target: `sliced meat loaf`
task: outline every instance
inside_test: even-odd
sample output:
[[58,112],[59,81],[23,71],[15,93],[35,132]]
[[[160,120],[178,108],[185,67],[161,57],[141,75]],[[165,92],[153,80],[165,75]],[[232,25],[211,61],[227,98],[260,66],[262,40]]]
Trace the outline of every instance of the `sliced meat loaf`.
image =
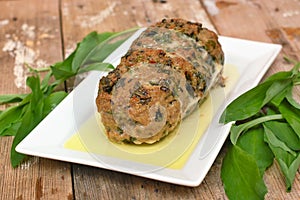
[[221,75],[223,67],[224,57],[222,50],[215,33],[203,27],[198,23],[193,23],[180,19],[168,19],[147,28],[133,43],[128,52],[121,60],[120,64],[111,72],[100,80],[99,87],[98,96],[96,100],[97,106],[108,137],[111,141],[118,142],[128,142],[137,144],[146,143],[153,143],[165,137],[169,132],[174,130],[184,117],[194,109],[197,102],[203,99],[209,90],[218,80]]
[[[152,143],[158,141],[165,136],[177,126],[180,122],[182,117],[182,113],[189,111],[191,99],[198,99],[193,89],[202,84],[200,79],[196,83],[186,79],[187,76],[193,76],[193,67],[181,57],[170,56],[161,50],[153,49],[141,49],[128,52],[121,60],[119,65],[105,77],[100,80],[98,95],[96,102],[109,139],[115,142],[132,142],[137,144],[144,143]],[[152,121],[156,121],[160,123],[153,123],[151,129],[150,125]],[[140,128],[134,131],[135,126]],[[143,133],[137,133],[143,129]],[[197,91],[201,94],[201,89]],[[146,126],[148,130],[144,130]]]
[[223,69],[224,56],[220,45],[217,39],[217,35],[213,32],[205,28],[203,28],[201,24],[189,22],[181,19],[168,19],[156,24],[146,29],[134,42],[131,47],[131,49],[148,48],[160,49],[176,56],[181,57],[186,60],[192,65],[198,73],[197,76],[194,72],[194,77],[189,77],[191,78],[204,80],[204,88],[201,88],[202,92],[209,90],[218,80]]

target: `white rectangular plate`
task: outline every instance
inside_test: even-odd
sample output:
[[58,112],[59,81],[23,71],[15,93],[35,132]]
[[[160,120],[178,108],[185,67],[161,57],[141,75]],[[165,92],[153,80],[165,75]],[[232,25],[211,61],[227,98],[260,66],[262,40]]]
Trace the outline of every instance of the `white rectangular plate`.
[[[230,129],[230,124],[222,125],[218,123],[219,118],[226,106],[235,98],[246,91],[257,85],[280,51],[282,47],[280,45],[257,42],[225,37],[220,36],[219,40],[222,46],[225,56],[225,63],[232,65],[236,67],[240,75],[236,83],[215,114],[211,122],[199,141],[196,141],[195,147],[182,168],[177,169],[165,167],[161,167],[151,164],[138,162],[113,156],[101,155],[94,153],[67,148],[63,145],[77,132],[79,127],[96,113],[95,94],[97,92],[98,82],[103,73],[99,72],[92,72],[25,138],[16,148],[18,152],[30,155],[87,165],[131,174],[176,184],[191,186],[198,186],[204,178],[212,165],[227,137]],[[141,30],[137,32],[106,59],[106,61],[116,65],[119,61],[121,57],[128,49],[133,40],[140,34]]]

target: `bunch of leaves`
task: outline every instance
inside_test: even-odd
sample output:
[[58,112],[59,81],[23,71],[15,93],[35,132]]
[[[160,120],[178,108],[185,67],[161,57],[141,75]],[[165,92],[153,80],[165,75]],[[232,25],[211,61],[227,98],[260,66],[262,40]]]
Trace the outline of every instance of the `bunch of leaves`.
[[285,71],[276,73],[257,86],[240,96],[227,106],[220,119],[220,123],[226,123],[233,122],[230,132],[230,142],[228,151],[223,160],[221,171],[221,176],[224,186],[225,191],[229,199],[264,199],[267,189],[263,179],[264,172],[268,167],[272,165],[276,159],[285,178],[287,192],[291,190],[294,179],[300,164],[300,105],[293,97],[293,91],[297,85],[300,85],[300,63],[293,61],[294,65],[293,69],[289,71]]
[[92,32],[85,37],[82,41],[78,43],[76,49],[64,61],[56,63],[47,69],[48,72],[41,81],[39,70],[30,68],[32,75],[27,78],[26,83],[31,90],[31,92],[27,94],[18,94],[0,95],[0,105],[6,105],[7,109],[0,111],[0,136],[14,136],[14,138],[11,149],[11,163],[13,167],[16,167],[28,157],[15,151],[15,147],[54,109],[68,94],[64,91],[58,91],[59,85],[63,84],[67,80],[79,74],[95,70],[106,71],[114,68],[111,64],[103,62],[107,56],[124,42],[136,29],[131,29],[121,32],[108,32],[102,33]]

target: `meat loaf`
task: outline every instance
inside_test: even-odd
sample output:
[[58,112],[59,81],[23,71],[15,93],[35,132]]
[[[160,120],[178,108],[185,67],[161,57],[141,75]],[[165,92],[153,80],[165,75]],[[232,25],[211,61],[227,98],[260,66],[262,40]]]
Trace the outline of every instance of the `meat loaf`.
[[168,19],[149,27],[135,40],[127,53],[123,56],[119,65],[106,76],[101,78],[96,102],[102,121],[109,139],[114,142],[126,142],[138,144],[146,143],[151,144],[158,141],[166,136],[178,126],[183,118],[193,111],[198,102],[204,98],[211,86],[215,84],[222,71],[222,65],[224,61],[224,56],[220,44],[218,43],[216,34],[202,27],[201,24],[193,23],[180,19]]

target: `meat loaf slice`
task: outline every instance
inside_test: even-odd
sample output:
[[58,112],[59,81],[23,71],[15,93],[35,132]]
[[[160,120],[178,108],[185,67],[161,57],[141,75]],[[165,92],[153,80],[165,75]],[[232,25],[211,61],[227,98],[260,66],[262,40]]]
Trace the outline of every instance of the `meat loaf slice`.
[[[160,140],[176,127],[180,123],[183,113],[189,112],[192,103],[197,103],[198,95],[194,92],[194,88],[198,88],[202,84],[200,79],[195,82],[186,79],[187,76],[193,76],[193,73],[197,73],[191,64],[180,57],[170,56],[161,50],[153,49],[138,49],[140,50],[129,51],[121,60],[119,65],[105,77],[100,80],[98,95],[96,102],[109,139],[115,142],[132,142],[137,144],[144,143],[153,143]],[[197,91],[201,94],[201,89]]]
[[192,79],[199,79],[204,80],[205,87],[201,89],[204,93],[210,89],[219,79],[223,69],[224,56],[216,34],[208,29],[203,28],[201,24],[189,22],[181,19],[165,19],[165,20],[147,28],[134,42],[131,47],[131,49],[148,48],[160,49],[176,56],[181,57],[193,65],[198,74],[193,77],[189,77]]

